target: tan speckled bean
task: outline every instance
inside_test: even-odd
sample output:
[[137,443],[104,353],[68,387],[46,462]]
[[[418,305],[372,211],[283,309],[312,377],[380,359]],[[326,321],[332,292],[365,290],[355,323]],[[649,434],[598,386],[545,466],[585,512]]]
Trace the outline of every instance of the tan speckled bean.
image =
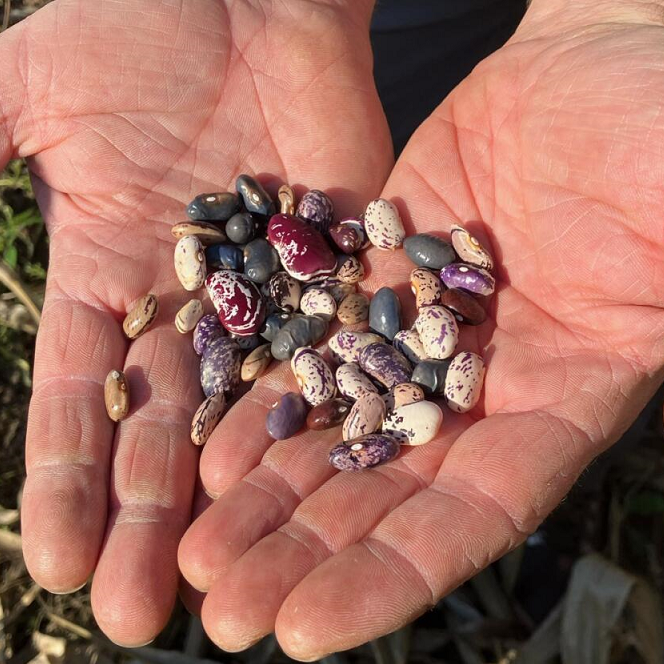
[[157,296],[153,294],[147,294],[138,300],[132,308],[128,312],[123,322],[123,330],[128,339],[135,339],[145,332],[151,325],[157,316],[159,308],[159,304]]

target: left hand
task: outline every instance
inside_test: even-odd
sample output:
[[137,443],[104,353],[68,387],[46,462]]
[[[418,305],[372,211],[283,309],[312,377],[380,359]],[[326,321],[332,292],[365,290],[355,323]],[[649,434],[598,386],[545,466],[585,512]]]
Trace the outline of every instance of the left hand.
[[[585,466],[624,432],[662,380],[664,357],[664,190],[661,176],[664,154],[664,29],[648,3],[565,3],[536,1],[509,44],[481,64],[417,131],[396,166],[382,195],[398,202],[410,232],[447,231],[452,223],[483,219],[471,228],[494,250],[499,287],[483,327],[465,328],[459,348],[484,352],[488,359],[484,397],[477,411],[463,417],[448,412],[438,439],[403,453],[395,463],[359,474],[335,473],[327,464],[327,453],[340,432],[312,432],[273,445],[264,429],[264,415],[277,394],[296,389],[287,365],[263,379],[229,413],[203,453],[201,471],[206,490],[221,496],[189,529],[178,551],[181,568],[191,584],[208,593],[202,608],[203,626],[215,642],[227,650],[241,650],[275,629],[280,644],[293,659],[310,660],[363,643],[406,624],[476,572],[524,540],[564,496]],[[366,289],[405,284],[411,265],[402,251],[392,254],[372,250],[366,256],[372,272]]]

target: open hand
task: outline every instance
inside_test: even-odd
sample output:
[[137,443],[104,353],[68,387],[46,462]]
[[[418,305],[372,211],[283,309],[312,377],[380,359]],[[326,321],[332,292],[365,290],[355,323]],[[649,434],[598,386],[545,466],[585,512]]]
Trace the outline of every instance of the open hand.
[[[453,223],[465,223],[495,254],[499,287],[491,303],[489,320],[480,328],[464,328],[458,348],[482,352],[487,359],[485,390],[480,407],[464,417],[447,411],[439,438],[426,445],[409,449],[391,464],[357,474],[335,472],[326,461],[340,431],[310,432],[274,444],[264,430],[265,413],[280,394],[296,387],[287,365],[266,375],[227,415],[203,450],[201,476],[207,491],[220,497],[196,520],[182,541],[178,559],[188,581],[207,593],[202,609],[204,628],[219,646],[239,651],[275,629],[280,645],[295,659],[312,660],[384,634],[413,619],[470,576],[524,540],[563,497],[584,467],[627,428],[661,381],[664,356],[664,195],[660,179],[664,155],[664,28],[646,13],[615,12],[599,18],[592,3],[580,2],[556,14],[557,3],[534,3],[519,31],[503,49],[478,66],[416,133],[398,162],[382,194],[398,203],[409,232],[447,231]],[[402,251],[392,255],[372,249],[363,259],[370,268],[368,291],[390,284],[399,289],[404,303],[413,302],[405,285],[412,266]]]
[[[111,639],[129,646],[149,642],[165,624],[175,599],[178,579],[175,551],[189,520],[199,454],[189,440],[190,417],[202,399],[191,341],[174,330],[174,314],[189,297],[175,278],[170,224],[183,219],[184,206],[197,193],[232,189],[238,173],[263,174],[273,195],[282,178],[291,184],[330,190],[341,212],[349,213],[379,192],[392,165],[388,131],[372,79],[368,30],[369,2],[274,2],[202,0],[194,2],[58,0],[0,37],[3,72],[0,88],[0,166],[13,155],[28,156],[37,198],[52,239],[47,291],[37,346],[27,445],[27,479],[23,496],[22,529],[27,568],[39,584],[54,592],[67,592],[83,584],[93,572],[92,603],[96,620]],[[121,323],[128,306],[148,291],[159,295],[162,310],[151,330],[131,344],[123,337]],[[132,413],[117,427],[105,415],[102,384],[110,369],[125,369],[132,392]]]

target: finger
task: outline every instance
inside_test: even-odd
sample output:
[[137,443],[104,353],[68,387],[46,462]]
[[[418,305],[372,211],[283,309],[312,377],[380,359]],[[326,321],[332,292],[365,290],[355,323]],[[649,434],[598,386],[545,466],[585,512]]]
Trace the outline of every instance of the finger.
[[[202,616],[207,633],[222,649],[233,651],[242,650],[274,630],[276,617],[282,603],[299,582],[325,560],[364,537],[390,512],[430,483],[453,442],[467,425],[467,417],[450,414],[446,419],[442,435],[427,445],[412,449],[390,464],[364,473],[355,474],[339,473],[302,502],[288,521],[256,544],[218,576],[205,599]],[[209,523],[207,537],[213,537],[215,524]]]
[[365,540],[347,548],[321,564],[296,587],[282,605],[275,624],[278,641],[288,655],[299,660],[309,660],[358,645],[400,627],[434,605],[445,594],[524,539],[569,488],[579,472],[581,458],[563,450],[583,449],[584,434],[533,413],[492,416],[474,425],[454,444],[432,486],[418,493],[388,515]]
[[189,438],[191,416],[203,397],[198,382],[198,360],[191,347],[176,330],[172,321],[181,303],[181,295],[178,289],[161,297],[160,322],[133,343],[126,358],[125,372],[132,383],[134,408],[131,415],[120,424],[116,435],[112,469],[109,522],[105,541],[92,586],[92,605],[98,624],[113,641],[129,646],[137,646],[151,641],[167,622],[176,598],[178,582],[176,554],[180,537],[189,523],[198,453]]
[[104,532],[107,512],[109,463],[114,425],[105,412],[103,385],[109,370],[123,367],[126,343],[119,324],[112,312],[99,303],[84,288],[70,289],[63,287],[67,280],[62,278],[69,267],[61,256],[74,260],[76,253],[63,235],[52,241],[52,259],[48,277],[47,294],[36,346],[33,394],[30,407],[26,447],[27,477],[23,494],[22,527],[25,558],[28,569],[37,583],[54,592],[69,592],[83,585],[94,569]]
[[308,495],[335,473],[327,461],[328,452],[337,441],[338,431],[308,431],[287,440],[275,442],[264,455],[261,463],[219,498],[191,525],[181,542],[179,554],[179,565],[184,576],[197,590],[206,591],[223,570],[256,542],[287,521],[302,499]]
[[[205,597],[204,593],[198,591],[185,579],[181,576],[179,584],[179,594],[180,598],[187,609],[192,614],[200,617],[202,604]],[[199,478],[197,478],[193,503],[191,520],[192,522],[201,514],[212,505],[213,501],[204,491]]]

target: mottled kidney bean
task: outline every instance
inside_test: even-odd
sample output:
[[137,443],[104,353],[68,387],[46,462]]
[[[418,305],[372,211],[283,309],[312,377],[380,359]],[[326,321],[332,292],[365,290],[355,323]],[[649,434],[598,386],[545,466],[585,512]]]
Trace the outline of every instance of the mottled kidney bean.
[[460,288],[473,293],[486,296],[491,295],[495,289],[495,280],[489,272],[476,266],[462,263],[452,263],[441,270],[441,279],[448,288]]
[[386,434],[372,433],[340,444],[332,449],[329,456],[330,464],[337,469],[343,471],[356,471],[380,465],[388,462],[398,456],[400,449],[399,441],[392,436]]
[[443,306],[438,305],[423,307],[419,310],[415,325],[426,354],[433,359],[445,359],[453,354],[457,344],[459,335],[458,326],[454,315]]
[[324,192],[314,189],[304,194],[297,207],[296,215],[305,220],[322,233],[326,233],[332,224],[334,209],[332,201]]
[[308,347],[296,349],[291,361],[291,368],[304,398],[311,406],[316,406],[334,397],[336,390],[334,377],[330,368],[318,352]]
[[459,413],[465,413],[472,409],[479,400],[485,373],[485,367],[483,359],[477,354],[470,352],[462,352],[454,357],[449,367],[445,381],[444,393],[446,402],[450,409]]
[[412,370],[407,359],[393,347],[385,343],[373,343],[361,349],[358,355],[358,361],[361,368],[384,386],[389,389],[400,383],[409,382]]
[[217,337],[208,344],[203,353],[200,365],[200,381],[204,394],[208,397],[221,391],[232,393],[240,383],[240,368],[241,354],[240,349],[236,341],[228,337]]

